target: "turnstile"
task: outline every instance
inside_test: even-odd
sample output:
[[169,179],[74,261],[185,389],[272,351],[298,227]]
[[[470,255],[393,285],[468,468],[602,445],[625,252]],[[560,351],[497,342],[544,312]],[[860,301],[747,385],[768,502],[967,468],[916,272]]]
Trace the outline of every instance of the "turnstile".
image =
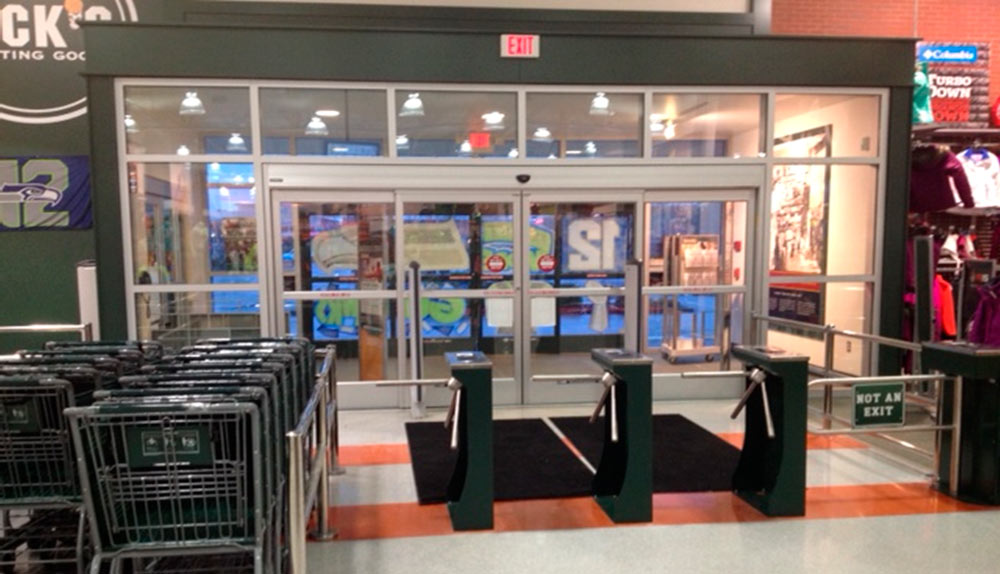
[[[938,408],[940,425],[954,425],[954,430],[941,430],[936,446],[939,469],[938,488],[960,499],[983,504],[1000,504],[1000,382],[1000,349],[983,347],[967,343],[925,343],[921,354],[923,369],[939,371],[954,378],[940,383]],[[959,386],[958,393],[953,392],[955,384]]]
[[651,386],[652,360],[634,352],[618,349],[593,349],[592,358],[606,371],[601,380],[605,390],[591,421],[595,420],[603,409],[605,413],[604,421],[605,439],[602,455],[593,483],[594,498],[613,522],[647,522],[652,520],[652,391]]
[[458,450],[458,457],[447,491],[447,504],[453,528],[457,530],[491,529],[493,525],[494,480],[492,401],[492,363],[480,352],[468,352],[446,353],[445,357],[450,365],[452,376],[447,386],[453,391],[452,401],[445,424],[451,427],[451,448]]
[[745,407],[745,438],[739,461],[733,480],[733,488],[737,495],[768,516],[802,516],[805,510],[807,391],[808,377],[808,357],[790,354],[778,349],[735,345],[731,355],[745,364],[747,389],[733,414],[733,419]]

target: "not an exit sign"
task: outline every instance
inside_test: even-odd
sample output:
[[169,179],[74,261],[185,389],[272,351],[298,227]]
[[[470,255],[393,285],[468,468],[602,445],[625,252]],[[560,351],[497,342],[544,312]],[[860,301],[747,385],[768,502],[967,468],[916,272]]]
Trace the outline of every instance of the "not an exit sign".
[[853,386],[852,401],[854,406],[853,427],[881,426],[900,426],[904,425],[905,399],[905,383],[876,383],[874,384],[859,384]]
[[540,36],[536,35],[516,34],[502,34],[500,38],[501,57],[508,58],[540,58]]

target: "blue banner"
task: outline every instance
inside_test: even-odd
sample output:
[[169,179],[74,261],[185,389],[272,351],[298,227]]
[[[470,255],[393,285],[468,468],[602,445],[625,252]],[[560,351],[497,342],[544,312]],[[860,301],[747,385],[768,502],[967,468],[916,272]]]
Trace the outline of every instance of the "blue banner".
[[79,229],[90,228],[92,224],[92,214],[89,160],[87,156],[61,156],[57,157],[26,157],[0,158],[0,231],[13,231],[47,229]]
[[917,53],[919,61],[925,62],[944,63],[958,63],[963,64],[976,63],[978,56],[978,47],[975,45],[959,45],[918,43]]

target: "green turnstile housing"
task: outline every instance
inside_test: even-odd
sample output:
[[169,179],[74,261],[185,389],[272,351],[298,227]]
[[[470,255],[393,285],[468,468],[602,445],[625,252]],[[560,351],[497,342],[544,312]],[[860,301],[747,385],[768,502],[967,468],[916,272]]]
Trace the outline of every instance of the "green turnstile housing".
[[[808,357],[789,354],[779,349],[735,345],[732,350],[732,357],[743,362],[745,366],[748,395],[745,406],[745,437],[737,468],[733,480],[733,489],[738,495],[767,516],[803,516],[805,511]],[[770,436],[768,418],[774,436]]]
[[[958,411],[958,434],[951,430],[942,431],[938,443],[939,474],[938,489],[960,499],[983,504],[1000,504],[1000,390],[997,383],[1000,378],[1000,349],[983,347],[966,343],[924,343],[921,357],[923,368],[940,372],[957,380],[942,382],[939,391],[941,397],[939,423],[943,425],[953,425]],[[955,384],[960,385],[960,404],[955,407]],[[953,469],[951,465],[953,449],[958,448],[957,466]]]
[[493,529],[494,475],[492,401],[492,363],[479,351],[469,352],[446,353],[445,357],[451,368],[452,378],[458,381],[459,385],[456,406],[457,441],[458,459],[447,489],[447,504],[453,528],[457,530]]
[[603,401],[605,414],[604,419],[605,440],[600,463],[593,481],[594,499],[614,522],[648,522],[652,520],[652,399],[651,388],[652,360],[639,354],[618,349],[594,349],[591,354],[594,361],[614,377],[613,384],[605,387],[606,395]]

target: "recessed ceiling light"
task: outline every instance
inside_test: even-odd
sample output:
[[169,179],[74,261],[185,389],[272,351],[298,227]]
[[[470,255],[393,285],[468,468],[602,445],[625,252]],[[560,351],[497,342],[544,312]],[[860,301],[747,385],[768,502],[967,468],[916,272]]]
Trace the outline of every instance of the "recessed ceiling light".
[[206,113],[205,109],[202,102],[195,91],[185,92],[185,96],[180,105],[179,112],[180,115],[202,115]]
[[187,146],[182,144],[177,148],[176,153],[178,155],[183,156],[187,156],[191,154],[190,150]]
[[512,148],[508,153],[508,157],[511,158],[516,158],[520,155],[517,148]]
[[460,146],[460,151],[463,153],[471,153],[472,149],[471,142],[470,144],[469,140],[464,140]]
[[331,118],[339,117],[342,113],[338,110],[334,109],[319,109],[321,110],[316,110],[315,115],[320,117]]
[[409,137],[405,134],[401,134],[397,136],[395,142],[398,147],[403,147],[408,146],[409,142]]

